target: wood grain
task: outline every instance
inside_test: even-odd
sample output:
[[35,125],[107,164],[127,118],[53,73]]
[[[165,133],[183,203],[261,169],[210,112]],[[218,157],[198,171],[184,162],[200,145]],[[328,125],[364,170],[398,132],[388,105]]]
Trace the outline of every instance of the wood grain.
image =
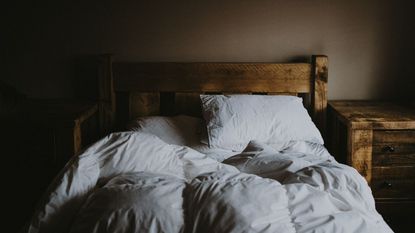
[[378,167],[373,167],[373,181],[371,186],[375,197],[378,198],[399,198],[408,199],[415,198],[415,166],[402,166],[390,167],[388,166],[384,167],[380,167],[376,166]]
[[415,165],[415,130],[375,130],[373,136],[373,164],[377,166],[396,165]]
[[376,208],[383,218],[392,229],[394,232],[401,233],[413,233],[413,211],[415,208],[415,201],[411,200],[405,200],[405,201],[393,199],[388,200],[384,199],[380,200],[376,201]]
[[298,96],[298,93],[288,92],[270,92],[265,94],[270,95],[283,95],[294,96]]
[[355,129],[378,129],[382,130],[393,129],[400,130],[411,129],[415,129],[415,109],[411,108],[399,103],[374,101],[330,101],[330,105],[331,105],[341,121]]
[[415,144],[415,130],[375,130],[373,136],[373,142],[376,144],[380,143],[401,144]]
[[78,155],[82,148],[82,138],[81,123],[77,123],[74,128],[73,131],[73,141],[74,155]]
[[415,166],[393,166],[395,167],[387,166],[376,166],[374,167],[373,168],[373,173],[377,178],[384,179],[398,179],[396,178],[406,179],[415,178]]
[[114,83],[116,91],[131,91],[178,92],[221,92],[223,91],[245,93],[246,92],[287,92],[291,93],[310,92],[311,70],[311,65],[306,63],[290,64],[260,63],[114,63]]
[[181,114],[189,115],[190,116],[201,117],[201,107],[200,94],[203,94],[199,92],[195,92],[187,93],[180,92],[175,94],[175,109],[176,113]]
[[99,122],[100,134],[104,135],[115,128],[114,127],[116,116],[115,117],[116,105],[115,92],[113,83],[112,56],[108,54],[99,56],[98,71],[98,90],[99,96],[98,100],[99,112]]
[[313,69],[314,80],[312,94],[313,118],[317,126],[320,130],[325,139],[326,130],[327,98],[328,67],[328,56],[317,55],[312,57],[312,62],[314,70]]
[[[330,151],[337,158],[342,156],[342,150],[344,144],[343,135],[347,135],[347,163],[357,169],[370,183],[375,198],[378,203],[388,204],[388,208],[392,208],[404,212],[413,213],[413,208],[406,203],[415,203],[415,112],[413,108],[399,103],[372,101],[329,101],[330,137]],[[388,210],[382,210],[387,214]]]
[[[164,115],[170,115],[181,114],[198,117],[202,117],[201,111],[202,112],[200,99],[200,95],[206,93],[198,92],[169,92],[165,93],[155,92],[129,92],[129,119],[145,116]],[[296,93],[248,93],[241,93],[217,92],[214,94],[225,94],[229,95],[242,94],[265,95],[287,95],[296,96]],[[163,114],[159,109],[165,107]],[[164,100],[163,106],[161,107],[161,104]]]
[[[164,115],[186,114],[200,116],[200,104],[196,93],[227,94],[282,94],[300,96],[317,126],[324,136],[325,129],[327,98],[328,60],[326,56],[312,56],[312,63],[179,63],[164,62],[152,63],[112,62],[112,58],[108,55],[101,57],[99,76],[101,124],[102,128],[125,124],[130,118],[140,115],[149,115],[157,113]],[[132,93],[159,93],[159,101],[153,98],[148,101],[144,97]]]
[[142,116],[160,115],[160,93],[156,92],[131,92],[130,95],[130,107],[129,105],[130,111],[130,119],[133,119]]
[[[373,165],[378,166],[386,166],[409,165],[415,165],[415,144],[392,144],[386,143],[388,144],[379,144],[373,145],[373,155],[372,162],[373,160]],[[394,150],[393,152],[388,148],[392,147]]]
[[386,180],[380,179],[374,179],[372,182],[372,191],[375,198],[378,199],[390,198],[397,199],[415,199],[415,179],[384,179]]
[[349,141],[348,150],[348,163],[358,171],[367,181],[370,184],[372,176],[372,130],[351,130],[349,132],[348,143]]

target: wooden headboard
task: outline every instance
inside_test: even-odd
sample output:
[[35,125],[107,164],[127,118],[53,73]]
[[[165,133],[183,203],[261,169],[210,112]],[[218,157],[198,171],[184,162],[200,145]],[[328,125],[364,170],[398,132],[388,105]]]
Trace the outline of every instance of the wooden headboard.
[[199,97],[200,93],[223,94],[270,94],[274,95],[283,94],[303,97],[305,105],[317,126],[324,136],[326,125],[327,91],[328,69],[328,57],[323,55],[315,55],[311,57],[311,63],[179,63],[171,63],[167,62],[149,63],[113,62],[111,55],[104,55],[100,57],[99,74],[99,88],[101,128],[105,133],[118,127],[125,125],[129,120],[139,116],[184,114],[200,116],[201,112]]

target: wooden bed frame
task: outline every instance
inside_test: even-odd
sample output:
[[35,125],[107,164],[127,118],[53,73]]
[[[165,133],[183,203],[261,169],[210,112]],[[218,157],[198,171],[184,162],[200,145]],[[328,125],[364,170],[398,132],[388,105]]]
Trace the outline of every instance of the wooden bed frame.
[[303,97],[304,104],[324,137],[326,130],[327,89],[328,71],[328,57],[323,55],[313,55],[310,63],[170,63],[166,62],[150,63],[113,62],[112,55],[102,55],[100,59],[98,76],[99,82],[99,108],[101,122],[100,126],[104,134],[125,125],[129,120],[139,116],[158,115],[168,115],[185,114],[197,116],[201,115],[199,95],[203,93],[220,94],[268,94],[277,95],[285,94]]

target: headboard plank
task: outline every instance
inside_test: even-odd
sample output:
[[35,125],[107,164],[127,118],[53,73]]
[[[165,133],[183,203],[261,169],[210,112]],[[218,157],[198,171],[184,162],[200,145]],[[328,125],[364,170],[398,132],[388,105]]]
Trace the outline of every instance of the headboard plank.
[[192,116],[200,117],[202,116],[201,111],[201,107],[200,94],[204,94],[200,92],[192,92],[188,93],[178,92],[175,96],[175,110],[177,114],[184,114]]
[[167,116],[171,116],[176,115],[175,102],[175,96],[176,98],[175,92],[161,92],[160,95],[160,115]]
[[101,63],[99,73],[100,103],[105,114],[101,114],[105,119],[100,119],[104,122],[103,127],[114,125],[115,120],[119,121],[117,126],[125,125],[127,118],[151,115],[167,115],[184,114],[200,116],[200,101],[198,95],[203,93],[210,94],[232,93],[237,94],[265,94],[272,95],[276,94],[295,95],[302,98],[314,121],[324,136],[326,125],[328,62],[327,56],[321,55],[312,56],[312,63],[180,63],[170,63],[166,62],[154,63],[141,63],[121,62],[113,63],[109,55],[101,56]]
[[137,117],[141,116],[160,115],[160,93],[158,92],[131,92],[130,95],[130,102],[129,106],[130,110],[129,119],[137,118]]
[[298,96],[298,93],[288,92],[279,92],[273,93],[275,92],[269,92],[271,93],[267,93],[267,95],[285,95],[294,96]]
[[314,121],[324,137],[326,132],[327,104],[327,95],[328,89],[327,91],[328,71],[328,57],[320,55],[318,56],[312,56],[313,76],[314,84],[312,93],[312,107],[313,112],[312,116]]
[[97,72],[98,82],[98,90],[99,98],[98,96],[99,116],[99,126],[100,134],[104,135],[110,132],[114,128],[116,108],[116,103],[115,92],[113,84],[112,57],[110,54],[100,55],[99,59]]
[[310,92],[311,70],[311,65],[306,63],[290,64],[254,63],[116,63],[113,65],[114,73],[114,85],[116,91],[154,91],[167,92],[171,91],[178,92],[237,92],[241,93],[248,92],[290,92],[297,93],[302,92],[306,93]]

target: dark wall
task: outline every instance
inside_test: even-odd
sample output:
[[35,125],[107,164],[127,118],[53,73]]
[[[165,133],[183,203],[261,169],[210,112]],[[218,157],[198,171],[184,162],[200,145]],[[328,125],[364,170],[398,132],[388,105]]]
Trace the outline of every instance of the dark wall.
[[294,60],[309,54],[327,54],[330,60],[329,83],[329,99],[392,98],[412,96],[414,74],[411,59],[414,49],[414,19],[411,15],[411,7],[407,1],[371,0],[362,1],[354,0],[297,0],[291,1],[269,0],[222,0],[196,1],[176,0],[164,1],[160,0],[144,1],[62,1],[13,3],[3,8],[2,65],[1,79],[29,96],[36,97],[90,97],[94,95],[94,56],[103,53],[114,53],[117,60],[154,61],[248,61],[265,62]]

